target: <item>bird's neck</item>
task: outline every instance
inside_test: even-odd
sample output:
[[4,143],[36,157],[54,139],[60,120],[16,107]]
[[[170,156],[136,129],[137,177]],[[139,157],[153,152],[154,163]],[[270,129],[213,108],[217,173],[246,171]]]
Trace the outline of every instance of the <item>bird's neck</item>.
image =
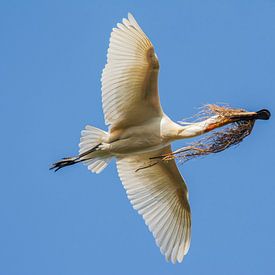
[[208,132],[216,128],[221,127],[228,123],[230,123],[225,121],[221,123],[218,116],[213,116],[205,120],[187,125],[181,125],[177,124],[177,130],[176,128],[175,138],[176,140],[181,139],[190,138],[198,136]]
[[246,121],[248,120],[253,121],[256,119],[269,119],[270,115],[269,111],[263,110],[256,112],[250,112],[242,111],[238,110],[233,113],[231,109],[231,113],[226,113],[226,111],[224,115],[221,111],[221,114],[214,115],[202,121],[185,125],[180,125],[174,122],[168,117],[164,114],[161,121],[161,136],[165,142],[171,142],[175,140],[190,138],[198,136],[213,130],[217,128],[222,127],[228,124],[240,121]]
[[162,120],[161,134],[165,141],[171,142],[177,140],[195,137],[204,134],[217,128],[233,122],[237,120],[233,120],[230,118],[222,118],[218,115],[214,115],[202,121],[185,125],[181,125],[174,122],[169,118],[166,115]]

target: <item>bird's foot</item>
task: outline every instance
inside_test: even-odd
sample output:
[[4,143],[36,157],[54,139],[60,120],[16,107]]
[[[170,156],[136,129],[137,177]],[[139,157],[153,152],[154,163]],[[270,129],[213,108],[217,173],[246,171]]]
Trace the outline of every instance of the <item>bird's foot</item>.
[[61,160],[51,165],[50,170],[54,170],[55,172],[64,167],[69,166],[75,164],[79,162],[79,158],[77,157],[71,157],[67,158],[64,158]]

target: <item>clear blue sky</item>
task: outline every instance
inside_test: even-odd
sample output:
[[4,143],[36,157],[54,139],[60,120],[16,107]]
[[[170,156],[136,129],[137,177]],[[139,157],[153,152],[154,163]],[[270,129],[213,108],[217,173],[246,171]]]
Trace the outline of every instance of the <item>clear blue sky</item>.
[[[192,161],[179,168],[189,187],[193,226],[191,247],[187,256],[182,264],[174,265],[166,263],[142,219],[130,206],[113,162],[101,175],[92,174],[82,165],[68,168],[56,173],[48,170],[50,164],[62,157],[77,154],[80,132],[87,123],[105,129],[101,105],[100,74],[105,63],[109,37],[112,27],[131,11],[154,44],[161,64],[160,81],[160,94],[164,111],[177,121],[198,112],[196,108],[206,103],[226,102],[232,106],[255,110],[267,107],[275,116],[275,2],[271,0],[251,0],[125,1],[102,1],[1,1],[0,6],[0,112],[1,116],[0,237],[0,275],[20,275],[151,274],[219,274],[249,275],[260,274],[275,274],[275,176],[274,149],[275,134],[274,117],[268,121],[257,121],[252,135],[236,148],[214,156]],[[181,141],[174,148],[185,144]]]

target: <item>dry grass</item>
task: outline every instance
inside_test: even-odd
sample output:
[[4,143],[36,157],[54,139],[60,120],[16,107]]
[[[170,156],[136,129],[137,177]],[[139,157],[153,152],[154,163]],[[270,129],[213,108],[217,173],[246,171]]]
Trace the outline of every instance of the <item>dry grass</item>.
[[[254,124],[254,120],[242,120],[230,124],[207,134],[201,139],[192,143],[187,146],[177,150],[167,155],[161,156],[162,160],[170,160],[176,158],[183,162],[187,161],[194,158],[204,156],[215,153],[218,153],[228,148],[236,145],[243,141],[244,138],[248,136],[251,132],[253,128]],[[211,105],[207,105],[200,114],[204,119],[214,115],[218,115],[218,119],[219,123],[223,123],[227,119],[233,116],[247,111],[240,109],[233,109],[226,106]]]

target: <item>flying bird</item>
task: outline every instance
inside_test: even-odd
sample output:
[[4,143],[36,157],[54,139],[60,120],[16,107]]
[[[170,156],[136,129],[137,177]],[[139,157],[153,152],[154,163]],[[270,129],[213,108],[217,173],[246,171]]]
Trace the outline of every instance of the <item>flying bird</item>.
[[[143,218],[152,233],[161,252],[165,256],[167,261],[181,262],[189,249],[191,237],[191,214],[187,186],[178,169],[175,160],[178,155],[183,161],[196,156],[219,152],[239,142],[250,133],[256,119],[269,119],[270,115],[269,111],[265,109],[255,112],[248,112],[242,109],[233,109],[211,105],[207,106],[207,117],[192,123],[175,123],[164,112],[161,106],[158,90],[159,61],[151,42],[132,15],[129,13],[127,19],[123,19],[112,31],[107,56],[107,63],[103,70],[101,79],[102,87],[102,102],[105,122],[108,127],[108,132],[88,125],[81,133],[79,156],[65,158],[53,164],[51,168],[55,170],[81,162],[88,166],[89,170],[95,173],[100,173],[112,159],[116,159],[118,173],[132,205]],[[174,141],[194,137],[207,133],[215,129],[227,125],[232,126],[207,138],[207,139],[173,152],[170,145]]]

